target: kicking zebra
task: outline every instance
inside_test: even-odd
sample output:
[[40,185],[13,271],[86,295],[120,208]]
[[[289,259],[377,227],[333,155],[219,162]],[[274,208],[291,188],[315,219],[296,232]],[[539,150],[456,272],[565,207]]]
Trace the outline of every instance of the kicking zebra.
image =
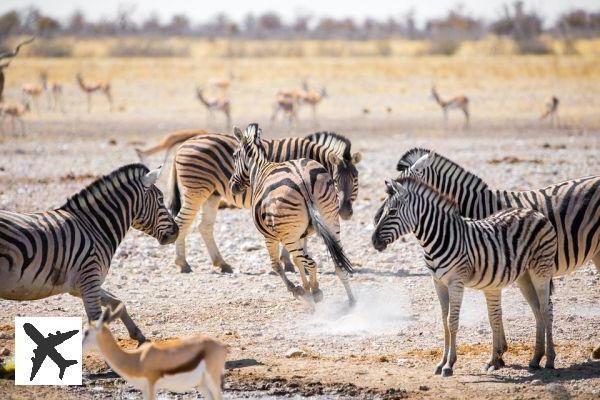
[[[131,164],[120,168],[92,183],[78,193],[70,197],[62,207],[50,211],[25,214],[0,210],[0,298],[11,300],[34,300],[65,293],[82,298],[87,316],[91,320],[96,320],[102,315],[101,305],[116,307],[122,302],[101,287],[110,267],[111,260],[118,246],[128,231],[132,227],[154,237],[163,245],[174,242],[178,234],[178,228],[163,202],[163,195],[154,184],[159,177],[159,169],[150,171],[143,164]],[[127,329],[131,338],[143,342],[145,337],[125,310],[121,318]]]
[[[215,242],[213,231],[220,200],[238,208],[250,208],[250,195],[232,193],[229,186],[229,180],[234,170],[233,153],[237,145],[236,139],[230,135],[214,134],[198,135],[186,141],[177,149],[171,171],[171,210],[180,229],[180,234],[176,244],[176,257],[175,264],[180,267],[181,272],[191,272],[191,268],[186,258],[186,245],[185,238],[198,211],[202,208],[202,218],[199,229],[202,238],[206,246],[213,265],[226,273],[232,272],[232,268],[223,258]],[[279,162],[301,158],[310,158],[322,164],[334,178],[340,201],[339,215],[344,219],[349,219],[353,212],[353,203],[356,199],[358,191],[358,172],[356,168],[362,157],[360,153],[351,154],[351,144],[348,139],[335,133],[319,132],[303,138],[290,138],[262,141],[269,161]],[[292,267],[284,252],[282,259],[288,267]]]
[[536,305],[531,304],[536,320],[536,342],[534,355],[529,366],[538,369],[542,357],[546,354],[546,368],[554,368],[555,351],[552,336],[551,278],[554,272],[554,259],[557,243],[555,230],[549,220],[541,213],[530,209],[516,208],[500,211],[484,219],[474,220],[461,217],[456,203],[426,184],[412,178],[403,178],[398,181],[386,180],[388,194],[372,237],[373,246],[380,252],[401,236],[413,232],[423,248],[425,261],[432,277],[441,306],[445,337],[443,356],[434,373],[451,376],[456,358],[456,338],[459,322],[459,318],[464,286],[482,290],[486,298],[489,319],[493,334],[492,356],[484,368],[488,371],[505,366],[502,357],[507,348],[502,325],[501,289],[515,282],[524,291],[535,297]]
[[[530,208],[541,212],[547,216],[557,232],[558,250],[555,259],[555,276],[571,273],[588,261],[592,260],[600,273],[600,176],[590,176],[562,182],[545,188],[525,191],[493,190],[481,178],[448,159],[427,149],[415,148],[405,153],[400,159],[397,166],[401,176],[414,176],[457,201],[461,214],[466,217],[478,219],[486,217],[499,210],[514,207]],[[600,358],[600,344],[592,354],[594,358]]]
[[[329,172],[324,166],[313,160],[305,158],[283,162],[269,162],[258,124],[249,124],[244,133],[235,126],[234,133],[239,143],[234,155],[235,169],[230,181],[232,192],[238,194],[246,191],[251,200],[253,217],[256,227],[264,237],[273,268],[296,298],[308,297],[306,291],[310,291],[315,302],[322,300],[323,295],[318,285],[316,264],[307,252],[305,238],[315,231],[323,239],[335,265],[335,272],[343,284],[351,306],[356,302],[349,285],[348,274],[353,271],[352,266],[344,252],[339,239],[340,226],[338,214],[339,204],[333,181]],[[288,280],[279,261],[278,247],[281,243],[290,254],[300,274],[303,287],[296,286]]]

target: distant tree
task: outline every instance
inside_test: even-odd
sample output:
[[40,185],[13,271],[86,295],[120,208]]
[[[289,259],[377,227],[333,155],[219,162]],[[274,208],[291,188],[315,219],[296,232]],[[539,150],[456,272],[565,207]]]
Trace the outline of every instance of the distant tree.
[[0,38],[8,36],[19,29],[21,23],[19,15],[16,11],[10,11],[0,16]]
[[69,21],[67,27],[68,32],[72,34],[79,35],[84,33],[86,29],[86,22],[84,14],[80,10],[76,10],[69,18]]
[[491,23],[490,30],[498,35],[508,35],[512,36],[516,39],[522,39],[533,38],[539,35],[542,31],[543,20],[535,12],[525,13],[523,2],[521,1],[516,1],[513,5],[515,11],[511,14],[509,7],[505,5],[504,10],[504,16]]
[[157,14],[156,13],[152,13],[142,24],[141,28],[144,33],[149,33],[156,34],[161,32],[163,27],[161,25]]
[[277,13],[273,12],[268,12],[261,15],[258,19],[258,26],[261,30],[268,31],[272,32],[281,30],[283,25],[280,17]]
[[173,16],[169,25],[168,24],[168,29],[169,33],[178,35],[182,35],[188,32],[190,27],[190,23],[189,19],[186,15],[178,14]]
[[42,37],[47,37],[57,32],[60,28],[60,23],[56,20],[50,17],[44,16],[39,16],[35,23],[36,31],[37,34]]

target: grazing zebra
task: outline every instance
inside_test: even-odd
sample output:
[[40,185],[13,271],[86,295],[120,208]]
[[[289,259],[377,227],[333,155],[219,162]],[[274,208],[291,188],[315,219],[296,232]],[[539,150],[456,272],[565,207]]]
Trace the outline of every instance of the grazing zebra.
[[[177,226],[163,203],[162,192],[154,185],[159,175],[159,170],[150,171],[141,164],[132,164],[120,168],[92,183],[78,193],[70,197],[62,207],[44,212],[25,214],[0,210],[0,298],[11,300],[35,300],[63,293],[67,293],[82,298],[87,316],[91,320],[97,320],[101,315],[101,305],[116,307],[122,302],[101,287],[110,267],[111,260],[118,246],[131,226],[154,237],[162,244],[173,243],[178,233]],[[121,318],[132,338],[141,342],[145,341],[145,337],[125,310]]]
[[[230,191],[229,180],[234,170],[233,153],[238,143],[232,135],[207,134],[195,137],[184,142],[177,150],[172,168],[171,185],[172,191],[171,210],[181,231],[176,244],[176,257],[175,264],[180,267],[181,272],[192,272],[186,258],[185,237],[196,215],[201,207],[203,212],[199,230],[214,266],[220,267],[222,272],[232,272],[231,266],[223,259],[217,246],[213,234],[215,220],[221,198],[237,208],[250,208],[250,198],[248,194],[235,194]],[[351,153],[351,142],[346,138],[335,133],[321,132],[302,138],[288,138],[262,142],[269,160],[277,162],[301,158],[314,159],[325,167],[334,179],[340,200],[340,208],[339,213],[342,219],[349,219],[353,212],[352,206],[358,194],[358,173],[356,166],[361,160],[361,153]]]
[[[525,191],[492,190],[481,178],[448,159],[427,149],[415,148],[405,153],[400,159],[397,166],[401,176],[414,176],[457,201],[462,216],[478,219],[486,217],[499,210],[512,207],[532,208],[545,214],[556,229],[558,242],[558,249],[555,259],[555,276],[571,273],[591,259],[600,273],[600,176],[585,177],[562,182],[540,189]],[[600,345],[593,352],[593,358],[600,358]]]
[[515,282],[523,290],[535,297],[535,304],[530,303],[536,319],[536,343],[534,355],[529,365],[533,368],[538,368],[542,357],[546,354],[546,368],[553,368],[555,355],[552,334],[551,278],[554,272],[554,259],[557,243],[555,230],[549,220],[541,213],[530,209],[516,208],[500,211],[484,219],[474,220],[462,217],[455,203],[426,184],[412,178],[403,178],[398,181],[386,180],[388,195],[372,238],[373,246],[380,252],[401,236],[413,232],[423,248],[425,261],[432,277],[441,306],[445,337],[443,358],[436,368],[435,373],[450,376],[456,359],[456,338],[464,286],[482,290],[486,298],[489,318],[493,334],[492,357],[485,367],[488,371],[503,367],[502,355],[506,350],[506,340],[502,328],[501,289]]
[[[234,155],[235,169],[230,181],[232,193],[247,192],[251,199],[253,219],[257,228],[264,237],[274,271],[279,274],[289,290],[297,298],[308,297],[306,291],[310,290],[315,302],[322,300],[323,295],[318,285],[316,264],[307,252],[305,238],[316,231],[323,240],[335,264],[335,272],[344,285],[351,306],[356,302],[349,285],[348,274],[353,271],[352,266],[344,252],[339,240],[340,227],[338,213],[339,206],[334,183],[329,172],[324,166],[313,160],[305,158],[283,162],[269,162],[267,151],[261,139],[261,132],[257,124],[250,124],[244,133],[237,127],[233,130],[239,143]],[[281,243],[290,254],[301,276],[303,287],[296,286],[288,280],[279,262],[278,247]]]

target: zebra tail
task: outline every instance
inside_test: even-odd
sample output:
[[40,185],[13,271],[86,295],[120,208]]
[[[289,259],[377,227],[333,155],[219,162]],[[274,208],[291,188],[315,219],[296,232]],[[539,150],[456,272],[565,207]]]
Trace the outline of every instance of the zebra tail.
[[170,198],[169,205],[172,217],[176,217],[181,209],[181,196],[178,183],[177,175],[176,162],[175,158],[173,158],[171,168],[171,174],[168,187],[170,188]]
[[313,227],[323,240],[333,260],[335,265],[349,273],[353,273],[354,270],[350,261],[346,255],[338,240],[334,237],[322,219],[320,215],[313,205],[309,203],[308,208]]

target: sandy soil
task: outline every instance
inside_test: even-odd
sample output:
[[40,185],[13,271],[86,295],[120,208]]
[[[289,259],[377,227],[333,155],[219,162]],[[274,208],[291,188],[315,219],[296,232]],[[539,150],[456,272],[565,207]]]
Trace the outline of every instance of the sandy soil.
[[[489,374],[480,371],[490,352],[491,335],[482,294],[467,290],[461,315],[459,356],[453,378],[440,378],[432,373],[440,356],[443,337],[439,308],[432,283],[422,263],[420,246],[411,238],[396,243],[380,254],[371,247],[372,218],[384,194],[383,179],[394,174],[395,162],[404,151],[414,146],[429,146],[476,172],[495,188],[530,188],[600,172],[598,129],[566,123],[563,129],[552,129],[519,110],[513,119],[476,120],[471,131],[461,131],[459,115],[452,116],[449,130],[440,130],[441,114],[423,97],[413,106],[415,113],[360,116],[360,106],[351,109],[347,98],[324,109],[320,127],[346,134],[365,157],[360,166],[360,190],[353,220],[342,223],[343,244],[358,272],[351,281],[359,299],[355,309],[347,310],[344,293],[320,240],[311,237],[309,244],[318,264],[325,299],[313,313],[302,303],[294,300],[277,277],[270,275],[267,254],[247,210],[220,210],[215,235],[225,258],[234,266],[235,274],[222,276],[212,268],[197,230],[188,237],[189,259],[195,272],[181,275],[173,264],[174,247],[162,247],[153,239],[132,231],[118,250],[104,286],[124,301],[135,320],[148,337],[157,341],[201,331],[218,338],[231,347],[225,386],[227,398],[272,398],[312,396],[319,398],[497,398],[600,398],[600,362],[589,359],[592,348],[600,343],[600,277],[589,263],[570,276],[555,280],[555,340],[559,348],[555,371],[529,371],[526,367],[533,350],[534,330],[533,315],[515,288],[504,291],[504,318],[510,349],[505,358],[508,367]],[[97,177],[125,163],[136,161],[134,147],[152,144],[169,130],[206,126],[202,112],[190,113],[185,99],[182,112],[155,113],[132,110],[109,114],[99,108],[88,116],[80,102],[66,115],[44,113],[27,119],[28,136],[21,138],[0,136],[0,208],[19,211],[41,210],[60,205],[66,197]],[[0,380],[0,398],[133,398],[140,395],[108,370],[97,354],[84,355],[85,380],[82,387],[54,388],[15,387],[12,381]],[[15,315],[84,316],[81,301],[66,294],[39,301],[19,303],[0,300],[0,346],[12,351]],[[264,121],[265,136],[276,137],[313,132],[315,128],[306,119],[293,131],[267,124],[268,109],[234,117],[240,126],[253,120]],[[112,327],[124,346],[134,346],[119,322]],[[580,87],[559,80],[556,85],[570,90],[567,97],[574,99]],[[302,350],[302,355],[287,359],[286,354],[292,347]],[[584,113],[578,120],[596,121],[597,115]],[[182,398],[173,394],[161,393],[161,399]],[[195,398],[201,395],[193,390],[182,397]],[[251,103],[250,93],[240,101]],[[388,103],[377,97],[380,107]],[[162,155],[152,160],[159,164]],[[483,90],[474,95],[483,98]]]

